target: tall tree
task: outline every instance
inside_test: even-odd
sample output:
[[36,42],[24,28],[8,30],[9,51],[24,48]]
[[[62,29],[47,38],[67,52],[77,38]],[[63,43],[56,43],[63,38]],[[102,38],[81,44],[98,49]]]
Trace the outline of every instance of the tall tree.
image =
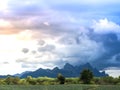
[[59,82],[59,84],[64,84],[65,82],[65,77],[61,74],[59,73],[57,77],[57,79]]
[[90,84],[91,80],[93,79],[93,75],[92,71],[89,70],[89,69],[85,69],[81,72],[80,76],[80,80],[82,80],[84,84]]

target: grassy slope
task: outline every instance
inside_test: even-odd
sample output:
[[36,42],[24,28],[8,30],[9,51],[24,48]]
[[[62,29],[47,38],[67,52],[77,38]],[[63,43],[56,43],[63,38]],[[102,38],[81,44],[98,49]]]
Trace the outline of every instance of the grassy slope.
[[34,85],[36,86],[32,85],[34,86],[30,85],[27,86],[23,85],[2,85],[1,87],[0,85],[0,90],[120,90],[120,86],[114,85],[99,85],[101,86],[93,85],[50,85],[46,86],[42,85]]

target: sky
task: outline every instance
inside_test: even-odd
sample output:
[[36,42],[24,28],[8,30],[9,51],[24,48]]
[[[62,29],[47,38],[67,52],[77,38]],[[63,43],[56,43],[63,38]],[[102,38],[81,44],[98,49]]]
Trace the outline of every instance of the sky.
[[57,67],[62,68],[65,63],[69,63],[73,65],[79,65],[84,64],[88,62],[93,66],[100,70],[104,70],[108,73],[113,76],[118,76],[118,70],[120,73],[120,15],[119,17],[120,12],[119,7],[120,9],[120,1],[118,0],[60,0],[5,0],[0,3],[0,74],[2,75],[20,73],[24,71],[30,71],[35,70],[39,68],[49,68],[51,69],[57,66]]

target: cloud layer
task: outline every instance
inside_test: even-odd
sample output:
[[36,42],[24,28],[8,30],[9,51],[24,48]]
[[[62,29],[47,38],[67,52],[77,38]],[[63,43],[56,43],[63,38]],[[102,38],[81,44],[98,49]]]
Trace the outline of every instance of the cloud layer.
[[[62,67],[67,62],[71,64],[76,65],[82,64],[88,62],[99,69],[103,69],[109,67],[119,67],[120,63],[120,47],[119,49],[120,43],[120,25],[119,16],[120,10],[119,12],[120,1],[116,0],[108,0],[104,1],[98,0],[90,0],[92,1],[86,0],[82,1],[78,0],[72,0],[70,1],[66,0],[62,1],[50,0],[52,1],[44,0],[26,0],[22,1],[10,0],[4,0],[3,5],[0,5],[0,36],[9,35],[15,35],[18,40],[19,44],[15,43],[21,51],[19,53],[18,57],[14,59],[14,63],[19,64],[24,70],[29,69],[36,69],[40,67],[47,68],[52,68],[56,66]],[[14,44],[10,44],[13,46],[10,46],[14,48]],[[8,60],[8,64],[11,62]]]

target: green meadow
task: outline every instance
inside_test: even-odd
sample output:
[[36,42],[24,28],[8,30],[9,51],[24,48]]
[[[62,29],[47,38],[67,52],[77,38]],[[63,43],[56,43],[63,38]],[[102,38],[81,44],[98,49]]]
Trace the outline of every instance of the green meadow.
[[77,84],[71,84],[69,85],[2,85],[0,86],[0,90],[120,90],[120,86],[118,85],[87,85],[79,84],[81,85]]

